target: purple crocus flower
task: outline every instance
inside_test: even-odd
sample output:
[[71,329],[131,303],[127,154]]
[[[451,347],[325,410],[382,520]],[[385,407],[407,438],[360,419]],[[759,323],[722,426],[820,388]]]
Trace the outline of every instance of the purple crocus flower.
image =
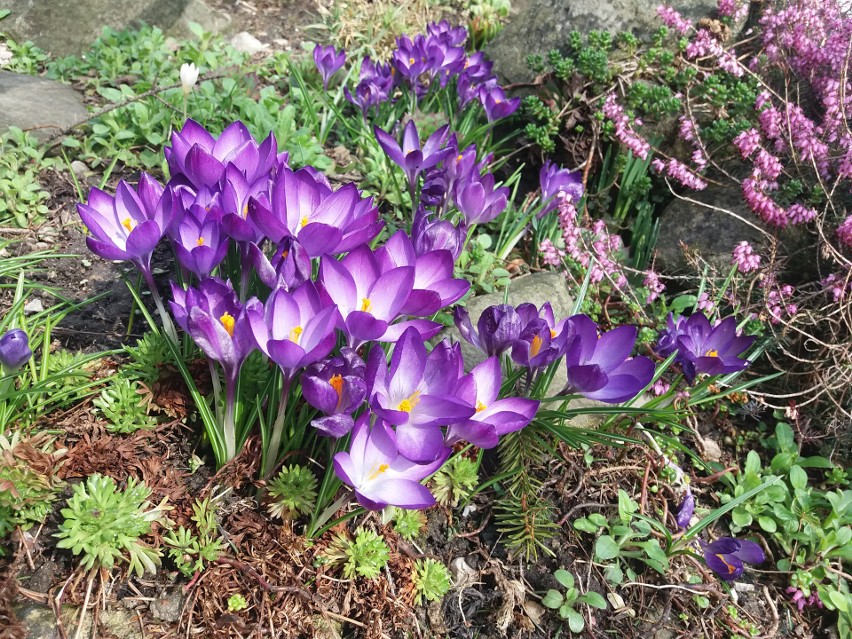
[[528,425],[535,415],[539,406],[539,401],[523,398],[512,398],[498,399],[502,380],[501,365],[498,357],[490,357],[478,365],[459,382],[459,396],[473,406],[476,412],[468,420],[450,425],[447,431],[445,442],[448,447],[459,441],[467,441],[480,448],[487,449],[496,446],[500,437],[508,433],[517,431]]
[[679,316],[676,320],[670,311],[666,319],[667,327],[659,333],[657,342],[656,351],[661,357],[667,357],[678,350],[677,342],[678,338],[683,334],[688,317]]
[[295,171],[282,167],[271,188],[271,207],[266,207],[253,200],[249,205],[249,217],[257,227],[262,229],[267,238],[276,243],[287,237],[296,238],[310,258],[347,252],[359,245],[370,241],[378,235],[383,225],[378,219],[378,211],[371,198],[362,198],[356,186],[350,182],[333,192],[324,176],[307,169]]
[[174,208],[173,196],[170,190],[164,194],[163,187],[147,174],[143,174],[136,190],[123,180],[118,183],[115,198],[94,187],[90,190],[88,204],[77,204],[79,216],[92,234],[85,241],[91,251],[104,259],[130,261],[140,270],[148,284],[152,285],[150,262],[154,249],[171,225]]
[[715,326],[711,326],[709,319],[701,313],[695,312],[683,325],[683,331],[677,338],[678,361],[681,363],[685,378],[691,383],[698,374],[717,375],[730,373],[744,370],[749,364],[748,360],[742,359],[738,356],[749,348],[756,338],[752,336],[738,336],[736,319],[732,317],[725,318]]
[[413,266],[403,266],[383,271],[378,259],[368,246],[362,245],[352,251],[340,261],[324,255],[320,264],[319,282],[323,293],[329,302],[337,305],[345,323],[344,328],[350,347],[356,348],[365,341],[374,340],[390,342],[396,341],[406,328],[413,327],[427,340],[440,330],[441,325],[428,320],[411,320],[391,325],[402,313],[402,309],[411,294],[415,279],[415,270]]
[[29,346],[28,336],[24,330],[17,328],[6,331],[0,338],[0,373],[5,374],[10,374],[16,371],[28,361],[32,356],[32,352]]
[[173,184],[188,184],[197,190],[204,186],[213,187],[223,178],[228,163],[234,164],[251,184],[278,166],[286,163],[286,154],[278,154],[276,138],[271,133],[260,145],[255,141],[244,124],[238,120],[227,127],[217,139],[193,119],[188,119],[181,131],[172,133],[171,146],[164,149]]
[[313,57],[316,65],[323,79],[323,87],[327,91],[330,78],[345,64],[346,56],[344,49],[338,52],[333,45],[323,46],[317,44],[313,51]]
[[367,382],[370,394],[369,401],[373,410],[379,417],[396,426],[397,447],[401,454],[415,462],[431,462],[444,454],[446,448],[441,426],[469,419],[474,413],[476,408],[456,395],[459,380],[463,373],[463,364],[458,343],[452,347],[446,339],[437,345],[428,353],[423,339],[414,328],[409,328],[402,335],[394,347],[389,369],[383,351],[377,347],[371,350],[367,363]]
[[414,217],[412,225],[411,236],[415,252],[419,256],[437,250],[446,250],[452,255],[454,263],[459,257],[463,249],[467,231],[466,224],[462,221],[457,227],[447,220],[437,219],[431,219],[425,208],[420,207]]
[[688,528],[695,511],[695,499],[691,490],[688,486],[683,500],[677,511],[675,519],[679,528],[684,529]]
[[219,204],[222,210],[222,216],[221,223],[223,231],[241,245],[244,254],[249,243],[261,243],[265,235],[264,231],[249,214],[250,205],[255,205],[268,207],[268,177],[262,177],[251,184],[234,164],[230,164],[225,168],[224,179],[220,193]]
[[422,317],[431,315],[461,299],[470,290],[470,283],[465,279],[453,277],[454,261],[452,254],[445,250],[435,250],[418,256],[410,238],[401,230],[396,233],[381,247],[376,250],[375,255],[382,270],[387,271],[397,267],[408,266],[414,267],[414,277],[413,288],[400,311],[402,314]]
[[541,169],[539,175],[543,206],[542,210],[537,216],[542,217],[557,208],[558,204],[555,198],[560,193],[565,193],[575,202],[581,198],[584,192],[582,181],[582,173],[578,171],[572,171],[562,168],[548,160],[544,164]]
[[208,277],[211,273],[223,260],[227,252],[229,239],[222,231],[219,217],[221,212],[209,214],[200,205],[192,205],[189,210],[184,212],[180,221],[170,234],[177,259],[182,267],[195,274],[201,279]]
[[464,75],[471,81],[475,83],[483,83],[487,82],[494,77],[492,73],[493,63],[485,57],[484,51],[476,51],[467,58],[464,67]]
[[707,565],[722,579],[726,581],[734,581],[744,573],[744,563],[753,564],[759,564],[765,561],[765,554],[759,545],[753,541],[723,537],[711,543],[701,542],[702,551]]
[[394,69],[387,64],[376,64],[367,56],[362,61],[359,76],[359,82],[356,86],[354,94],[349,91],[348,87],[344,87],[344,94],[347,100],[360,108],[365,119],[370,108],[377,106],[388,99],[393,88],[394,80]]
[[298,241],[291,237],[285,237],[278,244],[275,252],[270,260],[257,245],[251,244],[249,248],[251,261],[260,280],[271,289],[282,286],[291,291],[312,277],[312,265],[310,257]]
[[370,414],[365,412],[355,421],[349,451],[337,453],[333,460],[335,472],[342,481],[353,488],[359,504],[369,510],[380,510],[390,505],[408,509],[422,509],[434,505],[435,499],[426,487],[418,482],[436,471],[447,460],[450,450],[445,448],[435,460],[428,464],[416,464],[399,453],[395,435],[391,428],[379,419],[371,429],[369,422]]
[[568,319],[568,326],[572,333],[568,338],[565,353],[568,383],[564,393],[577,393],[587,398],[607,403],[619,403],[632,398],[651,382],[655,369],[654,363],[645,356],[629,357],[636,341],[637,329],[632,326],[622,326],[598,335],[597,325],[586,315],[576,315]]
[[565,333],[556,333],[544,318],[535,318],[525,324],[517,340],[513,341],[511,358],[517,364],[534,370],[547,367],[562,355],[564,351],[566,337]]
[[347,347],[342,347],[340,355],[322,360],[307,367],[301,378],[302,393],[307,403],[324,413],[325,417],[312,420],[311,425],[323,435],[339,438],[350,432],[354,423],[352,414],[363,402],[366,397],[367,389],[364,377],[366,366],[364,362],[355,351]]
[[520,103],[520,98],[507,99],[506,95],[501,87],[483,85],[480,89],[479,98],[485,110],[487,119],[489,122],[508,117],[516,111]]
[[283,288],[274,289],[264,305],[256,304],[245,312],[253,338],[258,348],[281,368],[286,381],[292,380],[304,367],[326,357],[336,345],[336,331],[341,321],[336,306],[323,303],[313,282],[306,281],[291,293]]
[[455,197],[455,202],[459,210],[463,215],[468,225],[490,222],[501,214],[507,206],[509,190],[506,186],[495,188],[494,174],[488,173],[481,177],[474,173],[468,177],[467,181],[460,185]]
[[489,356],[498,356],[512,347],[513,343],[519,338],[523,326],[521,318],[514,307],[510,305],[494,305],[486,308],[481,314],[477,323],[477,331],[473,328],[468,311],[462,307],[454,307],[454,321],[461,337]]
[[442,21],[429,23],[426,28],[427,35],[437,40],[444,41],[450,46],[460,47],[464,45],[467,39],[468,34],[466,28],[462,26],[453,26],[447,19],[440,20]]
[[453,150],[449,148],[442,148],[447,136],[449,125],[444,125],[434,132],[421,147],[419,135],[414,120],[409,120],[403,129],[403,140],[401,148],[392,135],[377,127],[373,127],[378,142],[390,159],[404,170],[410,187],[413,191],[418,176],[423,171],[436,165],[447,157]]
[[401,77],[406,79],[412,87],[417,87],[419,76],[428,69],[428,57],[423,36],[417,36],[413,40],[406,35],[402,35],[396,39],[396,49],[392,52],[391,63]]

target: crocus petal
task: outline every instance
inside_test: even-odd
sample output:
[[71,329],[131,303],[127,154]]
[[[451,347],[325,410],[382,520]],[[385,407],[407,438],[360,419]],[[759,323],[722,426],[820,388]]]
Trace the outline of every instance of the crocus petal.
[[437,459],[445,450],[443,433],[439,427],[404,424],[396,426],[396,444],[401,455],[412,461],[420,463],[428,463]]
[[416,481],[404,479],[388,479],[383,481],[376,481],[369,489],[368,497],[403,509],[423,509],[435,505],[435,498],[426,487]]

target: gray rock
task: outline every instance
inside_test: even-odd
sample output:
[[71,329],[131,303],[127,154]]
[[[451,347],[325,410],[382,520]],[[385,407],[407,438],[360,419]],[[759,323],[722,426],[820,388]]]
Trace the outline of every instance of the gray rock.
[[[15,613],[27,631],[26,639],[57,639],[61,637],[53,610],[47,606],[34,604],[14,605]],[[143,639],[138,620],[133,611],[109,607],[99,612],[99,622],[110,635],[124,639]],[[79,620],[79,608],[67,605],[62,608],[62,623],[67,635],[71,636],[76,630]],[[82,629],[79,636],[88,637],[92,636],[93,611],[90,609],[85,616]]]
[[238,51],[252,55],[261,51],[267,47],[264,44],[254,36],[246,31],[242,31],[233,36],[230,41],[231,46]]
[[3,6],[12,12],[3,22],[3,30],[18,41],[32,41],[42,48],[56,55],[78,54],[86,50],[101,33],[104,26],[119,30],[145,23],[157,26],[172,34],[189,35],[188,22],[199,23],[207,31],[220,32],[226,29],[230,23],[230,17],[225,13],[212,9],[201,0],[50,0],[7,0]]
[[732,249],[741,241],[748,241],[759,252],[768,245],[769,239],[759,228],[777,237],[785,255],[793,256],[786,269],[791,272],[813,275],[817,264],[815,245],[804,225],[778,230],[763,224],[745,203],[737,184],[716,185],[711,183],[704,191],[689,192],[671,202],[660,215],[660,230],[656,245],[656,268],[667,274],[695,274],[696,270],[691,265],[686,253],[695,253],[719,273],[726,273],[731,267]]
[[4,71],[0,71],[0,135],[10,127],[17,127],[30,132],[40,139],[46,139],[52,135],[87,117],[88,113],[79,94],[71,87],[52,80]]
[[72,171],[77,178],[84,177],[90,170],[86,164],[79,160],[72,161],[70,166]]
[[24,306],[24,310],[25,314],[32,314],[39,313],[45,310],[42,301],[38,298],[33,298],[27,302]]
[[[495,63],[495,70],[506,82],[522,82],[532,80],[533,75],[526,65],[527,56],[531,54],[545,54],[552,49],[565,50],[569,34],[573,29],[585,34],[592,30],[630,31],[638,36],[649,35],[661,25],[655,14],[660,0],[528,0],[523,8],[486,48],[486,53]],[[686,18],[697,20],[710,14],[717,6],[716,0],[679,0],[676,4],[677,10]]]
[[149,609],[153,617],[159,620],[171,623],[179,621],[183,604],[184,598],[179,589],[175,589],[167,592],[150,603]]

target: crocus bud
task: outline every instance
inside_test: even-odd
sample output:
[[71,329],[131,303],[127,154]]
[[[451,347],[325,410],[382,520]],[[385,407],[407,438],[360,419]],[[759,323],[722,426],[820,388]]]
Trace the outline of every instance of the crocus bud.
[[180,80],[184,94],[188,94],[192,90],[196,83],[199,75],[199,70],[194,63],[185,63],[181,66],[180,73]]
[[0,337],[0,366],[4,373],[10,373],[16,371],[28,361],[32,357],[32,352],[29,346],[27,334],[21,329],[11,329]]

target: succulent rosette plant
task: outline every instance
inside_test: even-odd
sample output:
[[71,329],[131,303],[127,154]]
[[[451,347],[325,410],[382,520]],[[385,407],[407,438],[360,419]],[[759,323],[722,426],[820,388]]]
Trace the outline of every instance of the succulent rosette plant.
[[569,334],[565,352],[568,383],[563,393],[577,393],[587,398],[607,403],[618,403],[631,399],[650,383],[655,371],[654,363],[645,356],[630,357],[636,341],[637,329],[632,326],[622,326],[600,334],[594,321],[583,315],[576,315],[568,319]]
[[336,474],[345,484],[353,488],[359,504],[369,510],[380,510],[390,505],[408,509],[428,508],[436,503],[433,495],[420,481],[432,474],[446,461],[450,449],[442,449],[441,453],[428,464],[415,463],[402,455],[397,447],[396,437],[392,429],[380,419],[370,427],[370,415],[367,411],[356,420],[352,433],[349,450],[334,455],[333,463]]
[[404,332],[395,346],[388,367],[383,351],[374,347],[367,360],[367,381],[370,405],[377,416],[395,427],[397,447],[401,454],[414,461],[421,463],[431,462],[442,455],[446,447],[441,427],[470,418],[475,412],[475,407],[458,396],[458,383],[464,371],[459,344],[451,345],[446,339],[428,352],[423,339],[413,327]]

